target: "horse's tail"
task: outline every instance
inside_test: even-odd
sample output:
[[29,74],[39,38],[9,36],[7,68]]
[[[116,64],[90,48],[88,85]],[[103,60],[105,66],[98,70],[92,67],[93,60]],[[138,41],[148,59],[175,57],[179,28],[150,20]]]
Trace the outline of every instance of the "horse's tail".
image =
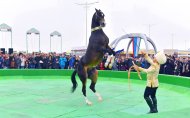
[[74,72],[72,74],[71,79],[73,86],[71,90],[71,92],[74,92],[76,90],[77,86],[78,85],[75,77],[77,72],[75,69]]

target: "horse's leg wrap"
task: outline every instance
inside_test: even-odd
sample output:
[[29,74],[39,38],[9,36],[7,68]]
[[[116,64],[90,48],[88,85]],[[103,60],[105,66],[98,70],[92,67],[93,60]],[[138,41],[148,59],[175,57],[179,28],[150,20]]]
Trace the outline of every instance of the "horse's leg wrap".
[[85,101],[87,105],[92,105],[92,102],[87,99],[89,98],[85,97]]
[[95,87],[95,83],[92,82],[90,86],[90,88],[95,94],[98,98],[98,101],[102,101],[102,99],[101,95],[97,92],[96,93]]
[[113,64],[115,60],[115,56],[111,55],[111,60],[110,61],[109,68],[112,69]]
[[95,94],[98,98],[98,101],[102,101],[103,100],[101,96],[97,91]]
[[92,105],[92,102],[89,100],[88,99],[86,96],[86,85],[83,84],[82,90],[83,94],[85,97],[85,101],[87,105]]
[[107,59],[104,65],[107,69],[108,66],[110,62],[111,58],[111,57],[112,56],[108,55]]

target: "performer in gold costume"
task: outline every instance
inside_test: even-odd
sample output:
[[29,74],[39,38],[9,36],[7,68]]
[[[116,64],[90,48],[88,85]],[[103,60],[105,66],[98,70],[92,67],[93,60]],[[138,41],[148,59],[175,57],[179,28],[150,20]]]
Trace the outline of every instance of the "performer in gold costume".
[[143,52],[142,53],[142,54],[149,63],[151,64],[149,68],[147,69],[142,68],[137,66],[137,65],[134,64],[134,66],[135,70],[140,71],[147,73],[147,83],[144,93],[144,98],[146,101],[150,109],[149,113],[156,113],[158,112],[157,107],[157,105],[156,92],[159,85],[158,76],[160,68],[160,65],[165,63],[166,61],[166,57],[163,51],[158,52],[156,55],[155,55],[153,59],[150,58],[147,53]]

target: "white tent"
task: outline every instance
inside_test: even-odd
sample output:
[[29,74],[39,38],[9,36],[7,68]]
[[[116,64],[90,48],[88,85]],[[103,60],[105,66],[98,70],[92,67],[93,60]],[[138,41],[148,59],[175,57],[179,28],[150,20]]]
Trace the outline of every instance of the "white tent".
[[55,31],[51,33],[50,34],[50,52],[53,50],[51,49],[52,47],[51,48],[52,42],[52,37],[56,36],[59,37],[60,37],[61,41],[61,45],[60,43],[61,47],[60,51],[62,52],[62,37],[61,33],[57,32],[59,31]]
[[28,54],[28,35],[34,34],[39,36],[39,53],[40,51],[40,33],[37,29],[33,28],[32,28],[26,32],[26,49]]
[[10,46],[12,49],[12,28],[6,24],[4,23],[0,25],[0,32],[10,32],[11,34],[11,42]]

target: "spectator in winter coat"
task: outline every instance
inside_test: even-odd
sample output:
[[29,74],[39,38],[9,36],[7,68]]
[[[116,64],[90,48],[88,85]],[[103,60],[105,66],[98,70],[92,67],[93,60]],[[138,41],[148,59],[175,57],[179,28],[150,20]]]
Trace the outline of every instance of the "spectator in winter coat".
[[64,69],[65,67],[65,65],[67,61],[66,57],[64,55],[61,55],[60,59],[59,57],[59,64],[61,69]]
[[71,56],[69,60],[69,69],[74,69],[74,65],[76,57],[74,56],[76,55],[72,56]]
[[9,56],[7,55],[6,54],[4,58],[4,62],[3,66],[4,64],[4,69],[9,69],[10,67],[10,63]]
[[20,55],[16,55],[15,60],[17,70],[18,69],[20,69],[21,65],[21,60],[19,56]]
[[80,58],[81,57],[77,56],[76,57],[74,64],[74,68],[75,70],[78,66],[78,65]]
[[21,61],[21,67],[19,68],[24,69],[25,68],[26,60],[25,54],[24,56],[23,53],[20,57]]
[[167,57],[167,60],[165,66],[165,74],[168,74],[173,75],[174,73],[174,69],[175,65],[174,67],[174,61],[171,57]]
[[4,68],[3,67],[4,60],[2,56],[2,54],[0,54],[0,69]]

